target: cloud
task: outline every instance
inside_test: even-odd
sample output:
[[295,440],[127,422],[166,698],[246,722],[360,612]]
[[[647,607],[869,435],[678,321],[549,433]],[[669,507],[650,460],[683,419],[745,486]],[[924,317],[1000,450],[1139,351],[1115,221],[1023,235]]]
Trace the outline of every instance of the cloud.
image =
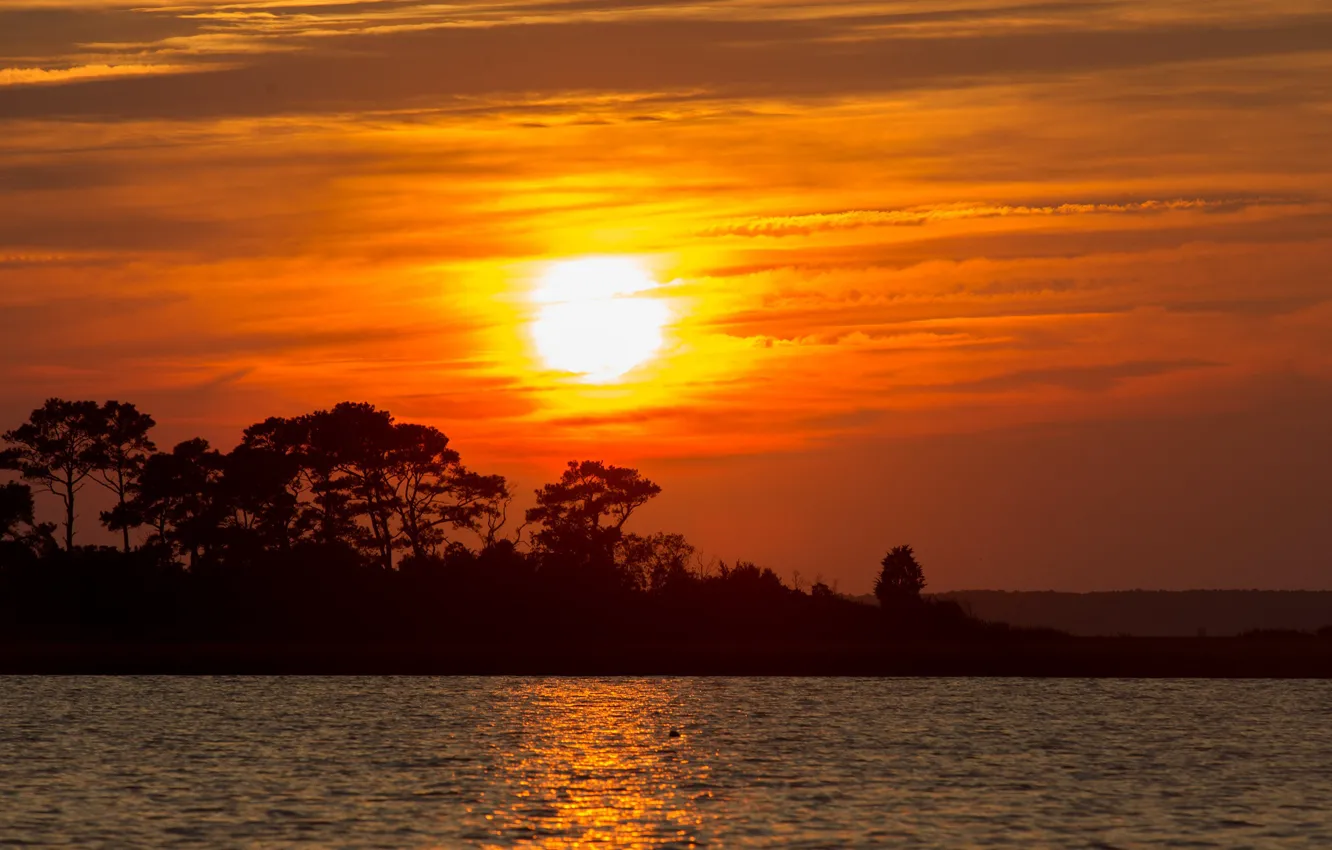
[[1315,295],[1294,295],[1264,298],[1251,298],[1239,297],[1226,299],[1218,298],[1202,300],[1185,300],[1163,305],[1167,311],[1186,313],[1240,314],[1258,317],[1273,317],[1291,314],[1332,301],[1332,292]]
[[1022,370],[975,380],[911,388],[950,393],[1005,393],[1037,386],[1053,387],[1081,392],[1097,392],[1110,389],[1126,380],[1161,376],[1177,372],[1218,367],[1223,364],[1201,360],[1184,359],[1172,361],[1133,361],[1113,364]]
[[1322,238],[1332,221],[1332,213],[1320,211],[1318,206],[1311,206],[1309,211],[1263,219],[1243,219],[1199,222],[1195,220],[1156,227],[1117,227],[1110,225],[1077,228],[1035,227],[1012,231],[968,232],[830,246],[811,246],[796,250],[756,247],[728,256],[734,263],[705,269],[707,276],[721,278],[764,275],[789,270],[806,274],[844,272],[871,269],[900,271],[930,263],[990,260],[1027,260],[1087,258],[1099,255],[1134,254],[1175,250],[1197,242],[1224,243],[1229,242],[1271,246],[1307,242]]
[[779,237],[867,227],[898,226],[921,226],[929,223],[1000,217],[1044,217],[1080,215],[1147,214],[1191,210],[1214,211],[1237,211],[1253,206],[1295,203],[1294,199],[1198,199],[1149,200],[1119,203],[1067,203],[1039,206],[954,203],[949,205],[897,210],[858,210],[785,216],[763,217],[712,226],[701,232],[701,236]]
[[386,406],[400,418],[406,420],[421,419],[438,422],[451,422],[469,420],[493,421],[503,419],[516,419],[538,413],[541,408],[539,401],[529,387],[512,377],[475,375],[467,378],[451,391],[416,393],[394,396],[386,399]]
[[29,86],[0,89],[0,114],[16,117],[181,118],[334,113],[354,109],[385,110],[446,107],[461,97],[571,93],[675,92],[687,98],[704,91],[714,98],[829,98],[1025,81],[1115,69],[1145,68],[1166,64],[1319,52],[1332,42],[1332,15],[1272,15],[1224,25],[1175,20],[1154,24],[1129,19],[1049,29],[1022,19],[993,19],[988,26],[925,35],[903,30],[862,31],[853,20],[810,16],[798,19],[727,14],[742,6],[711,11],[690,7],[664,16],[597,16],[586,13],[544,22],[510,20],[507,26],[445,26],[454,14],[429,7],[411,7],[412,13],[435,16],[410,30],[399,26],[369,33],[306,25],[295,33],[272,30],[272,23],[210,22],[221,28],[165,39],[156,46],[126,43],[126,52],[207,55],[237,64],[228,70],[190,76],[152,74],[134,80],[109,78],[93,85],[67,86],[34,97]]
[[142,65],[119,65],[99,64],[60,68],[0,68],[0,87],[55,85],[64,83],[115,78],[134,77],[186,73],[208,69],[198,66],[162,64]]

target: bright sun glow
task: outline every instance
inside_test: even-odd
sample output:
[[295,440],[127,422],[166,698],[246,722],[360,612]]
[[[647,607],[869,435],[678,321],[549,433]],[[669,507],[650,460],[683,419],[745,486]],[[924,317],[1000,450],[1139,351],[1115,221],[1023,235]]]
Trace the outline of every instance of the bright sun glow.
[[597,383],[614,381],[651,358],[663,345],[663,329],[670,315],[665,302],[649,294],[660,286],[640,264],[629,258],[600,257],[559,262],[550,266],[539,282],[534,298],[542,305],[532,328],[537,349],[548,368],[580,375],[585,381]]

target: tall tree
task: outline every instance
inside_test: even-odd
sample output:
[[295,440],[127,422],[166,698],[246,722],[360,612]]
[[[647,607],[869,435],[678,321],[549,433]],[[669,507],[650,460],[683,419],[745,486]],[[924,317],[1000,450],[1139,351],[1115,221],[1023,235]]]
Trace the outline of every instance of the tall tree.
[[127,516],[125,504],[137,481],[147,457],[157,450],[148,433],[156,423],[150,415],[139,411],[134,404],[108,400],[101,407],[96,423],[95,466],[93,480],[113,493],[118,501],[115,510],[103,513],[102,519],[109,527],[115,524],[122,532],[123,551],[130,552],[130,524],[122,520]]
[[882,559],[880,573],[876,580],[874,592],[882,607],[887,608],[919,602],[921,592],[926,584],[922,568],[916,560],[911,545],[894,546]]
[[241,444],[228,457],[226,477],[229,489],[237,494],[236,507],[252,514],[254,526],[265,539],[286,551],[303,532],[323,527],[320,514],[325,505],[314,504],[303,496],[313,496],[317,478],[309,467],[309,416],[291,418],[271,417],[246,429]]
[[445,538],[440,526],[448,519],[447,513],[452,507],[450,480],[459,469],[459,454],[448,446],[449,438],[437,429],[426,425],[401,423],[392,426],[392,440],[384,482],[386,494],[398,517],[398,532],[417,558],[432,552]]
[[309,416],[308,464],[316,480],[316,501],[322,500],[326,510],[350,509],[367,520],[367,547],[383,567],[391,568],[394,533],[390,525],[398,507],[396,494],[390,481],[391,456],[395,442],[392,415],[367,403],[342,402],[329,411],[319,411]]
[[72,549],[74,544],[77,494],[100,462],[98,453],[101,413],[97,403],[89,401],[68,401],[52,397],[33,412],[26,423],[2,435],[11,448],[0,453],[0,468],[17,470],[24,478],[61,499],[64,509],[64,536],[66,549]]

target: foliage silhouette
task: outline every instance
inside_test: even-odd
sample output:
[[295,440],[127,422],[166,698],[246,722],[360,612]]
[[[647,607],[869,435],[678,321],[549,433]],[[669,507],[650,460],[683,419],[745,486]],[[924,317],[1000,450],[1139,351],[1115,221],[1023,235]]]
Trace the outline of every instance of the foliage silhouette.
[[[662,490],[637,470],[590,459],[570,462],[558,480],[537,489],[523,528],[505,532],[512,492],[505,478],[468,469],[444,433],[428,425],[401,422],[371,404],[346,402],[300,416],[268,418],[245,429],[239,445],[225,453],[196,438],[158,452],[149,436],[154,420],[130,404],[51,401],[7,437],[6,465],[62,499],[66,512],[64,548],[53,546],[50,526],[35,523],[32,489],[18,482],[0,486],[0,639],[357,642],[393,640],[532,646],[564,642],[774,642],[806,640],[871,643],[910,633],[979,635],[991,628],[946,605],[921,604],[912,616],[885,618],[875,608],[843,598],[819,580],[808,594],[788,586],[773,571],[748,562],[708,564],[681,534],[630,532],[629,521]],[[120,548],[74,546],[74,495],[91,475],[117,499],[101,519],[122,537]],[[909,547],[896,547],[884,561],[881,599],[919,598],[924,579]]]
[[0,538],[15,543],[22,538],[22,528],[32,526],[34,522],[34,502],[30,486],[15,482],[0,485]]
[[[127,498],[133,491],[146,460],[157,448],[147,434],[156,425],[152,417],[139,411],[133,404],[107,400],[101,407],[96,418],[95,443],[93,450],[93,480],[113,493],[118,501],[115,510],[121,515],[125,515]],[[123,552],[130,552],[130,527],[121,523]]]
[[32,490],[28,485],[16,482],[0,484],[0,564],[13,559],[30,559],[41,554],[50,554],[56,547],[53,533],[55,526],[48,523],[40,523],[35,520],[35,506]]
[[88,477],[99,465],[100,408],[93,402],[70,402],[51,397],[42,407],[33,411],[28,421],[3,435],[2,439],[12,445],[0,457],[0,467],[16,470],[26,480],[57,496],[63,504],[65,549],[72,549],[74,544],[77,495]]
[[925,583],[923,570],[916,560],[911,545],[894,546],[881,561],[881,570],[874,585],[874,594],[885,609],[912,605],[919,602]]

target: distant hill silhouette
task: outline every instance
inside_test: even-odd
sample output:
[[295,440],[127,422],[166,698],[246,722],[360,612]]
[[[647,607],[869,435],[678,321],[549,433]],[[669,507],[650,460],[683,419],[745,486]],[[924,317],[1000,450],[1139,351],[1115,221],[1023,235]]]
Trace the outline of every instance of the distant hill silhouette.
[[[1172,591],[1129,591],[1078,593],[1043,591],[968,590],[935,594],[935,598],[954,601],[979,619],[1009,623],[1014,626],[1055,628],[1076,635],[1194,636],[1204,629],[1208,636],[1230,636],[1250,631],[1271,629],[1313,631],[1332,623],[1332,591],[1210,590]],[[866,596],[861,601],[874,601],[874,597]]]

